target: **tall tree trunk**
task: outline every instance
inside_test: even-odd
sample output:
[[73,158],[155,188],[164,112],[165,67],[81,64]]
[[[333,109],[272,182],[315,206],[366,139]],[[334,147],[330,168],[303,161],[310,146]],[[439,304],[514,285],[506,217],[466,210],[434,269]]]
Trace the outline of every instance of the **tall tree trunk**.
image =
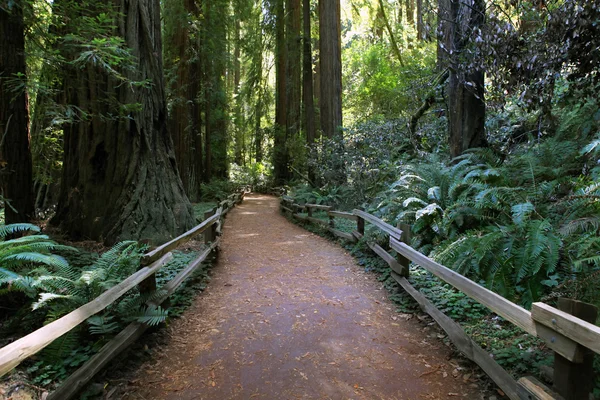
[[472,36],[472,31],[482,25],[484,21],[485,4],[483,0],[471,0],[470,4],[466,4],[458,0],[451,0],[450,9],[450,15],[452,23],[448,30],[450,34],[447,38],[446,47],[449,53],[450,67],[450,73],[448,86],[449,136],[450,152],[452,157],[457,157],[468,149],[487,145],[485,134],[484,72],[479,70],[472,70],[468,67],[469,61],[465,51]]
[[236,7],[238,14],[237,18],[235,19],[234,46],[234,89],[233,87],[235,108],[234,115],[235,145],[235,163],[238,165],[244,165],[243,148],[244,150],[243,138],[244,134],[242,119],[242,103],[240,93],[240,77],[241,73],[240,52],[240,24],[239,7]]
[[5,203],[5,220],[7,224],[29,221],[34,215],[34,204],[32,182],[32,167],[28,121],[27,93],[18,83],[26,78],[25,48],[23,8],[26,2],[22,0],[12,1],[1,0],[0,5],[0,29],[2,40],[0,49],[0,178]]
[[286,124],[286,132],[288,140],[299,135],[301,118],[301,72],[302,60],[301,29],[301,19],[302,15],[301,6],[301,0],[287,0],[286,21],[286,37],[287,49],[286,72],[287,83],[286,86],[286,99],[287,103],[286,108],[287,113]]
[[[304,108],[303,110],[304,128],[306,136],[307,146],[312,147],[315,141],[315,117],[314,102],[313,79],[312,60],[311,37],[311,23],[310,0],[303,0],[303,92],[302,90]],[[314,182],[315,175],[311,168],[309,168],[308,175],[310,180]]]
[[191,73],[189,56],[190,46],[188,26],[188,15],[190,11],[190,0],[165,0],[165,7],[171,9],[165,21],[165,70],[170,71],[174,77],[168,81],[167,92],[169,97],[170,109],[168,121],[169,131],[173,140],[175,156],[180,176],[186,193],[191,196],[195,189],[193,186],[195,182],[190,151],[192,144],[192,135],[190,129],[191,116],[188,102],[194,101],[188,97],[189,93],[188,87]]
[[423,0],[416,0],[416,17],[417,17],[416,21],[417,41],[421,41],[425,40],[425,31],[423,13]]
[[[150,80],[153,84],[141,87],[120,84],[98,65],[89,65],[84,69],[73,69],[73,79],[68,79],[69,104],[74,104],[89,114],[90,118],[79,120],[65,127],[63,175],[58,211],[54,220],[74,236],[94,239],[112,243],[126,239],[146,239],[154,243],[163,242],[194,225],[193,212],[177,171],[172,141],[167,131],[167,117],[163,76],[160,7],[159,0],[144,0],[132,1],[120,0],[115,3],[118,32],[124,39],[136,60],[136,69],[122,71],[129,79],[137,81]],[[127,118],[107,119],[108,115],[115,115],[120,108],[113,100],[114,97],[121,104],[140,104],[128,113]]]
[[276,0],[276,101],[276,114],[274,130],[274,139],[273,160],[275,180],[276,184],[284,184],[289,178],[289,157],[287,147],[287,103],[286,99],[287,87],[286,71],[287,61],[287,51],[285,29],[285,9],[284,0]]
[[228,172],[227,149],[228,142],[227,129],[226,71],[227,67],[227,29],[229,4],[229,0],[220,0],[218,1],[208,1],[204,3],[204,55],[206,59],[205,80],[205,162],[205,179],[208,181],[214,177],[219,178],[226,178]]
[[407,22],[410,27],[414,28],[415,26],[415,0],[405,0],[407,18]]
[[[200,198],[200,183],[203,179],[204,172],[203,159],[202,125],[201,116],[202,112],[200,104],[202,73],[202,65],[201,58],[202,34],[197,28],[194,32],[194,40],[190,42],[190,53],[191,58],[188,91],[187,95],[190,120],[190,131],[192,147],[190,152],[191,160],[191,166],[193,169],[193,180],[190,186],[190,191],[188,195],[192,201],[198,201]],[[201,4],[199,0],[186,0],[186,8],[192,17],[197,20],[200,19]]]
[[452,42],[453,31],[454,33],[451,11],[451,0],[438,0],[438,22],[436,35],[437,39],[437,60],[436,67],[439,72],[449,67],[449,49],[444,46]]
[[341,59],[341,47],[340,4],[339,0],[319,0],[320,65],[321,79],[320,111],[321,113],[321,126],[324,136],[331,138],[335,136],[341,135],[342,119],[342,91],[341,78],[342,74]]

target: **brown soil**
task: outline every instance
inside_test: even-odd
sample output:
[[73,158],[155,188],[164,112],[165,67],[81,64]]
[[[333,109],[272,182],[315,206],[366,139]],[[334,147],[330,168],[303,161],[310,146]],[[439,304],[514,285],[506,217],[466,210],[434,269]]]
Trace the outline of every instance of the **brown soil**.
[[278,211],[277,198],[249,194],[244,201],[229,214],[225,223],[220,256],[207,289],[179,320],[174,321],[169,330],[172,334],[155,358],[145,363],[129,383],[125,399],[437,399],[457,398],[478,399],[482,397],[478,384],[450,358],[451,350],[438,339],[437,334],[409,315],[396,313],[385,291],[372,274],[364,273],[351,256],[337,245],[288,222]]

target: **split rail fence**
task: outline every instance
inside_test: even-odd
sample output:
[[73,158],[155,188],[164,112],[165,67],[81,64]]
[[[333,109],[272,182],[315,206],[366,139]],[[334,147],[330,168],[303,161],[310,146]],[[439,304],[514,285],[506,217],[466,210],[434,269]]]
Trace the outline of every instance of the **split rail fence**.
[[[109,289],[93,300],[66,315],[11,343],[0,349],[0,377],[9,372],[23,361],[37,353],[57,339],[73,329],[95,314],[105,309],[130,290],[137,286],[141,294],[151,293],[157,290],[155,273],[168,263],[172,256],[172,251],[184,243],[203,233],[207,246],[191,263],[186,266],[170,281],[160,288],[160,296],[146,303],[149,307],[157,307],[163,304],[179,287],[183,282],[195,272],[210,255],[217,252],[220,241],[222,221],[228,211],[243,200],[246,190],[242,189],[219,203],[218,207],[204,214],[206,219],[188,231],[142,256],[141,265],[139,270],[118,284]],[[134,342],[148,329],[149,325],[139,322],[132,322],[102,348],[80,368],[71,375],[54,391],[46,398],[50,400],[67,400],[72,398],[99,372],[116,356]]]
[[[334,211],[330,206],[311,204],[298,205],[290,196],[282,196],[280,206],[282,211],[291,214],[292,218],[317,224],[338,237],[354,242],[364,238],[365,222],[370,223],[389,236],[389,249],[385,249],[375,243],[366,242],[370,249],[385,261],[391,269],[391,276],[401,287],[417,301],[423,311],[429,314],[447,334],[458,350],[480,367],[510,399],[545,399],[588,400],[593,386],[593,353],[600,353],[600,327],[596,326],[597,309],[592,305],[568,299],[559,299],[558,309],[541,302],[534,303],[531,312],[431,259],[410,247],[410,227],[406,225],[395,227],[364,211],[356,209],[351,212]],[[533,377],[522,377],[517,381],[483,349],[465,333],[461,326],[439,310],[422,294],[408,282],[409,265],[411,261],[457,289],[524,331],[541,339],[555,353],[553,378],[554,386],[552,390]],[[335,229],[335,217],[356,221],[356,230],[350,233]],[[328,221],[313,217],[313,210],[320,210],[327,213]],[[390,250],[396,251],[396,256],[390,254]],[[306,210],[306,215],[301,215],[301,210]]]

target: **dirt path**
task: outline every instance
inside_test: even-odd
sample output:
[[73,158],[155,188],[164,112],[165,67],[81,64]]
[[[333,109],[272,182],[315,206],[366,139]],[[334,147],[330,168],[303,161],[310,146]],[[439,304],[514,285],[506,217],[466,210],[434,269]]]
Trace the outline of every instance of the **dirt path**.
[[207,289],[172,327],[174,333],[156,358],[142,366],[126,399],[435,399],[458,398],[477,399],[481,397],[477,385],[461,374],[458,378],[453,378],[456,366],[449,359],[450,350],[417,321],[400,318],[387,298],[387,293],[371,274],[364,273],[349,254],[335,244],[295,226],[279,215],[277,198],[249,194],[243,203],[233,210],[226,219],[221,253]]

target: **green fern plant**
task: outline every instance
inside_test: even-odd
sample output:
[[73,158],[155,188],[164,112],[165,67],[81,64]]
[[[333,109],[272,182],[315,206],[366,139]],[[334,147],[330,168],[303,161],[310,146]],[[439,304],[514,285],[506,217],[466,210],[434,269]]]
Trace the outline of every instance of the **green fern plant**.
[[[16,291],[25,293],[28,297],[33,298],[37,295],[37,281],[35,277],[40,270],[68,275],[73,275],[73,271],[66,259],[53,253],[60,251],[78,251],[71,247],[57,244],[46,235],[39,234],[40,228],[31,224],[20,223],[22,224],[0,225],[0,295]],[[6,238],[11,235],[26,232],[34,233],[29,235],[7,240]]]
[[[117,284],[132,274],[138,269],[140,259],[145,249],[133,241],[125,241],[119,243],[104,253],[89,267],[75,275],[66,270],[55,274],[37,276],[35,284],[36,288],[41,289],[38,300],[33,306],[34,309],[46,309],[48,322],[54,320],[91,301],[108,289]],[[135,320],[151,325],[155,325],[165,321],[168,316],[168,311],[158,307],[148,307],[144,304],[149,300],[154,300],[163,293],[159,291],[143,297],[136,293],[131,293],[119,301],[112,304],[103,314],[94,316],[87,320],[89,332],[94,335],[104,335],[114,332],[124,323]]]

